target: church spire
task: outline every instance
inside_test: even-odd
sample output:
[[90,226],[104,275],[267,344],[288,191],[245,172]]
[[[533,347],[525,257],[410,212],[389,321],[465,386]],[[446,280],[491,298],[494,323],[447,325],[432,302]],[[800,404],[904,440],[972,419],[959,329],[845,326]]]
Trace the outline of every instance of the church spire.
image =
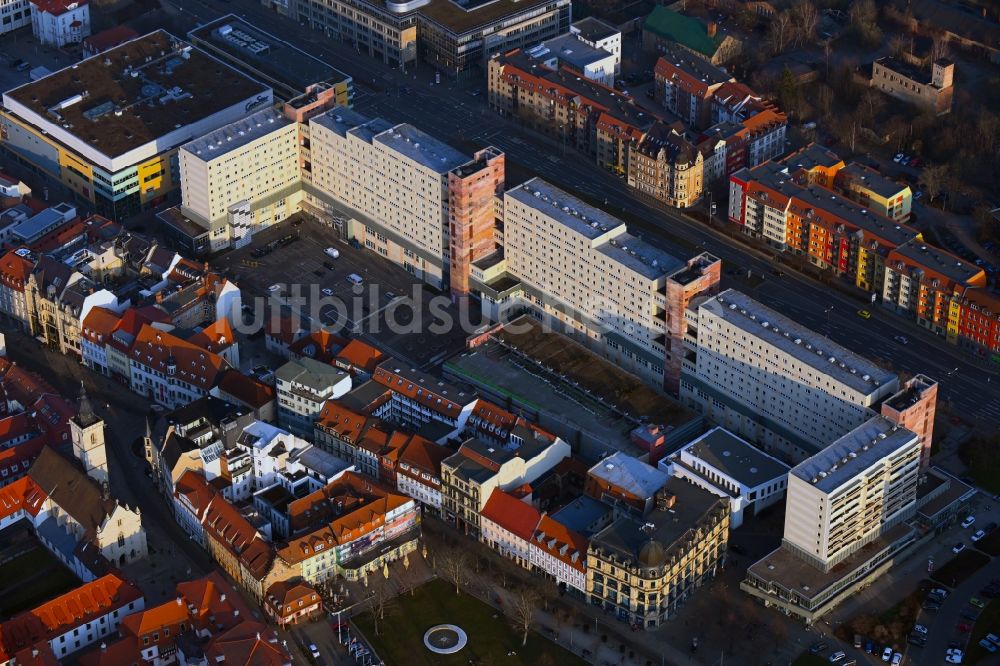
[[81,378],[80,387],[80,392],[78,402],[78,409],[76,419],[81,427],[88,427],[96,423],[100,420],[94,412],[92,404],[86,390],[83,380]]

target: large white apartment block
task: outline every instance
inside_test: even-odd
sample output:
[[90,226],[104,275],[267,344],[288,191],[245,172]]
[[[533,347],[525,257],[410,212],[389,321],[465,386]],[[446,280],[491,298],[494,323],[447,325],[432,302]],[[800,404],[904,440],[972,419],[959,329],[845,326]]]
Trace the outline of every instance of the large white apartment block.
[[393,125],[382,119],[370,119],[344,107],[336,108],[309,121],[314,192],[306,191],[306,202],[333,215],[342,215],[335,206],[331,207],[329,197],[355,212],[350,221],[349,235],[434,286],[442,287],[449,254],[449,215],[448,172],[473,159],[408,124]]
[[589,17],[580,20],[570,25],[570,33],[582,42],[596,49],[602,49],[614,56],[614,75],[620,74],[621,68],[622,46],[622,33],[616,28],[596,18]]
[[919,437],[911,431],[896,425],[880,415],[870,419],[792,469],[789,475],[783,546],[793,550],[825,572],[888,530],[912,516],[916,507],[917,481],[921,447]]
[[182,146],[178,152],[181,178],[182,212],[209,231],[212,252],[232,246],[239,247],[249,243],[252,235],[288,217],[298,210],[298,203],[301,198],[298,124],[276,109],[268,108],[223,127]]
[[688,309],[687,354],[683,362],[680,392],[681,400],[714,422],[793,463],[800,462],[869,419],[878,403],[898,390],[898,376],[731,288]]
[[497,320],[503,308],[525,303],[575,336],[608,348],[604,351],[626,369],[653,383],[662,383],[667,348],[666,287],[668,274],[685,265],[682,261],[628,233],[625,223],[536,177],[504,193],[504,258],[489,270],[503,272],[521,283],[511,291],[498,294],[485,284],[487,276],[473,268],[485,313]]

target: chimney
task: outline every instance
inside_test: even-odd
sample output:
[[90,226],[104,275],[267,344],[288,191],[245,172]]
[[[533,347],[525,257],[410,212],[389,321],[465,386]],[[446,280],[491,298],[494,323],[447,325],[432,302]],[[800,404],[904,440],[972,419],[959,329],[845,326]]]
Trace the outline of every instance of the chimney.
[[712,21],[707,24],[707,35],[711,38],[715,38],[717,33],[717,27],[718,27],[716,22]]
[[183,604],[182,598],[179,595],[176,599],[176,603],[178,606],[182,606]]

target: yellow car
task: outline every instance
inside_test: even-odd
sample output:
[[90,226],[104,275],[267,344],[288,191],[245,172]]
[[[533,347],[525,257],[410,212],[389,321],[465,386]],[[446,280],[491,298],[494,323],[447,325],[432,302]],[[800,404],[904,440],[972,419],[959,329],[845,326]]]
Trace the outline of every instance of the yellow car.
[[865,310],[858,310],[857,313],[858,316],[864,319],[869,319],[871,318],[871,314],[869,311]]

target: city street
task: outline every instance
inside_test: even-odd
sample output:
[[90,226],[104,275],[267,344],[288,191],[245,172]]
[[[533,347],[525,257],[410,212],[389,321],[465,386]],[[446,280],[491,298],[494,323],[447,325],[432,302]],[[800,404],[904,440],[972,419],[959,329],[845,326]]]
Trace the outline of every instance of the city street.
[[[790,270],[781,278],[771,273],[776,263],[769,254],[752,249],[659,203],[647,203],[634,197],[623,180],[604,170],[585,157],[489,111],[481,75],[464,84],[445,81],[435,85],[433,69],[424,65],[407,73],[389,67],[348,45],[265,9],[252,0],[234,0],[221,6],[212,0],[192,0],[177,11],[178,19],[196,26],[231,11],[289,41],[355,77],[355,109],[396,122],[407,122],[470,153],[474,148],[493,144],[506,152],[515,169],[534,173],[572,192],[605,204],[604,208],[614,214],[627,215],[634,232],[680,256],[704,249],[721,258],[727,267],[740,269],[724,276],[723,286],[738,288],[851,349],[890,364],[896,371],[927,374],[940,382],[942,405],[962,418],[982,424],[1000,420],[1000,391],[992,390],[992,379],[1000,380],[999,367],[947,345],[943,339],[863,299]],[[746,271],[765,278],[762,283],[746,281]],[[861,319],[856,312],[864,307],[872,313],[871,319]],[[902,346],[893,338],[904,334],[911,342]],[[725,202],[719,202],[719,214],[725,210]]]

